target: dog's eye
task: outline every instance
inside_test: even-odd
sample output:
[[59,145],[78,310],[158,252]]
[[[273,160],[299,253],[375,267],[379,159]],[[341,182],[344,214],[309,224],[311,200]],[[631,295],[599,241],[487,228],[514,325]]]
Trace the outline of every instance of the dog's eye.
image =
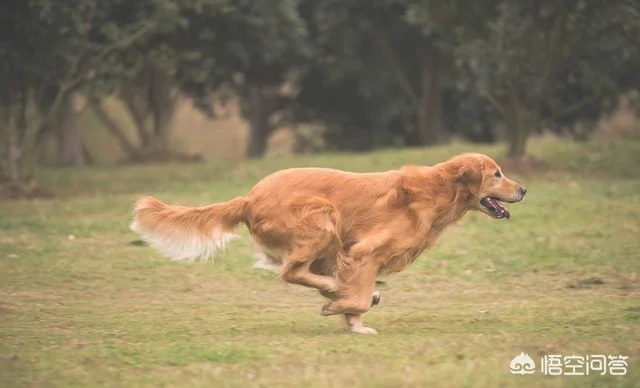
[[496,171],[494,174],[495,177],[500,178],[502,175],[500,171]]

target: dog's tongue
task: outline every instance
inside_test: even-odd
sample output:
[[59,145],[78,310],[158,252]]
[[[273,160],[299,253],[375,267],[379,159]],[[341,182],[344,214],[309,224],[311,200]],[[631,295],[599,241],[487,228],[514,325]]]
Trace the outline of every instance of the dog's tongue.
[[490,199],[491,203],[497,210],[503,214],[505,218],[509,219],[510,217],[510,212],[503,206],[501,202],[495,199],[491,198]]

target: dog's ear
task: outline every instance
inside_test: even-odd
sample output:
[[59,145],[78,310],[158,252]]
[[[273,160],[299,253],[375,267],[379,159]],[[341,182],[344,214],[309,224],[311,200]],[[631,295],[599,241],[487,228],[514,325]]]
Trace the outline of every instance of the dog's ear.
[[483,166],[480,166],[475,163],[457,163],[451,167],[451,174],[456,184],[464,185],[473,196],[478,196],[480,192],[483,181]]

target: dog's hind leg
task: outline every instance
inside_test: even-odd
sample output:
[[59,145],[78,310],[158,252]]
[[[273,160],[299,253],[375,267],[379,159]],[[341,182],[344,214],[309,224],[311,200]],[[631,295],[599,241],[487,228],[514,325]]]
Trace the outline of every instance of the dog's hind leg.
[[304,237],[297,240],[294,247],[284,259],[284,264],[279,274],[280,278],[290,283],[301,285],[318,289],[322,293],[331,294],[337,290],[337,282],[334,277],[324,273],[314,273],[312,266],[315,261],[324,255],[331,254],[337,250],[338,243],[333,232],[326,230],[320,230],[313,233],[304,233],[300,230],[299,237]]
[[308,270],[312,262],[312,258],[304,261],[290,258],[282,268],[279,275],[283,280],[289,283],[301,285],[318,289],[323,293],[333,293],[337,288],[337,282],[333,277],[314,274]]
[[[254,215],[255,219],[250,230],[253,238],[263,251],[278,252],[279,277],[289,283],[310,287],[325,292],[334,292],[338,285],[331,272],[314,273],[312,265],[318,258],[334,256],[341,247],[338,231],[339,217],[332,205],[322,198],[312,197],[290,198],[290,203],[281,207],[279,217],[269,213]],[[281,212],[289,212],[284,217]]]

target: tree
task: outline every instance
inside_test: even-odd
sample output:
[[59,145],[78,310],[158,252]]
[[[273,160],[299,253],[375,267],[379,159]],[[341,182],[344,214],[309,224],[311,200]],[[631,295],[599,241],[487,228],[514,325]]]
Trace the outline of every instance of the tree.
[[276,114],[286,107],[290,100],[282,88],[291,83],[296,70],[310,54],[305,23],[298,13],[298,0],[255,1],[247,0],[238,0],[224,3],[221,7],[221,2],[203,3],[201,8],[187,12],[190,24],[182,34],[185,38],[179,41],[182,48],[197,53],[180,68],[178,75],[184,79],[182,90],[198,101],[201,108],[210,112],[211,96],[223,88],[239,96],[243,116],[248,119],[250,126],[250,138],[246,153],[247,158],[259,157],[264,154],[269,136],[278,125],[275,121]]
[[[425,35],[420,27],[407,23],[408,1],[380,0],[364,3],[329,0],[315,3],[309,1],[305,15],[314,30],[313,40],[317,46],[318,58],[309,71],[301,89],[301,101],[308,116],[315,109],[318,117],[325,115],[332,121],[332,127],[351,127],[348,131],[333,131],[363,139],[349,148],[366,149],[381,143],[388,143],[391,138],[401,135],[407,143],[419,145],[434,144],[441,140],[443,128],[442,84],[446,59],[433,40]],[[316,97],[326,92],[327,85],[335,91],[321,101]],[[399,125],[403,128],[393,134],[390,127]],[[346,104],[336,104],[332,99],[345,100]],[[344,90],[343,84],[351,85],[351,91]]]
[[487,98],[500,114],[505,125],[508,144],[508,157],[519,158],[525,155],[527,140],[531,132],[574,124],[579,120],[598,117],[606,108],[606,101],[617,101],[617,96],[626,86],[621,84],[621,76],[616,70],[628,68],[630,49],[636,45],[628,38],[630,29],[636,29],[637,22],[628,16],[629,7],[637,8],[634,2],[619,1],[575,0],[574,1],[502,2],[495,16],[488,20],[490,33],[461,47],[458,56],[474,78],[476,90]]
[[[187,17],[188,12],[199,9],[204,4],[223,4],[227,1],[205,0],[177,1],[171,0],[154,0],[146,3],[138,3],[138,13],[114,15],[119,22],[148,18],[149,13],[162,16],[163,22],[158,24],[153,33],[138,41],[133,45],[111,57],[100,67],[94,83],[83,91],[89,95],[90,106],[96,116],[117,140],[130,161],[165,160],[177,157],[185,158],[170,149],[169,141],[173,118],[180,96],[182,79],[178,76],[179,69],[190,58],[198,53],[178,43],[186,38],[183,32],[189,24]],[[135,126],[137,139],[130,139],[120,125],[104,108],[103,99],[109,96],[115,96],[123,103]]]
[[[304,14],[313,32],[311,40],[317,45],[317,56],[302,81],[298,110],[301,116],[327,120],[331,129],[328,136],[336,135],[330,142],[351,148],[364,149],[394,143],[401,138],[404,145],[430,145],[446,140],[448,125],[459,125],[464,121],[451,117],[462,111],[480,116],[484,108],[478,99],[456,90],[455,50],[459,45],[486,30],[484,16],[491,13],[491,4],[464,4],[458,1],[448,2],[405,0],[377,0],[369,2],[345,2],[331,0],[320,2],[308,2]],[[465,101],[464,111],[459,108],[457,98],[464,95]],[[361,141],[345,141],[345,137],[361,138]]]
[[[172,120],[180,98],[179,81],[174,77],[175,70],[172,61],[164,61],[151,49],[147,51],[139,51],[147,54],[137,65],[132,75],[126,74],[120,74],[115,85],[110,85],[117,90],[112,94],[118,97],[125,107],[135,126],[138,141],[131,140],[117,121],[104,108],[102,91],[94,89],[89,91],[91,108],[96,116],[110,133],[116,138],[129,161],[144,161],[161,158],[168,159],[172,158],[169,141],[172,124]],[[142,56],[136,52],[135,56]]]
[[1,22],[0,60],[2,64],[0,75],[0,107],[1,111],[0,120],[4,134],[0,143],[1,156],[0,175],[3,180],[18,184],[32,179],[35,163],[35,146],[39,132],[52,127],[59,134],[60,150],[65,156],[60,160],[71,163],[82,162],[80,140],[71,118],[70,97],[73,92],[92,81],[96,71],[107,58],[132,44],[153,30],[158,20],[152,17],[145,19],[140,18],[130,23],[116,23],[111,18],[116,11],[130,5],[119,1],[103,2],[88,0],[75,0],[61,4],[46,0],[32,0],[27,2],[4,2],[0,8]]

